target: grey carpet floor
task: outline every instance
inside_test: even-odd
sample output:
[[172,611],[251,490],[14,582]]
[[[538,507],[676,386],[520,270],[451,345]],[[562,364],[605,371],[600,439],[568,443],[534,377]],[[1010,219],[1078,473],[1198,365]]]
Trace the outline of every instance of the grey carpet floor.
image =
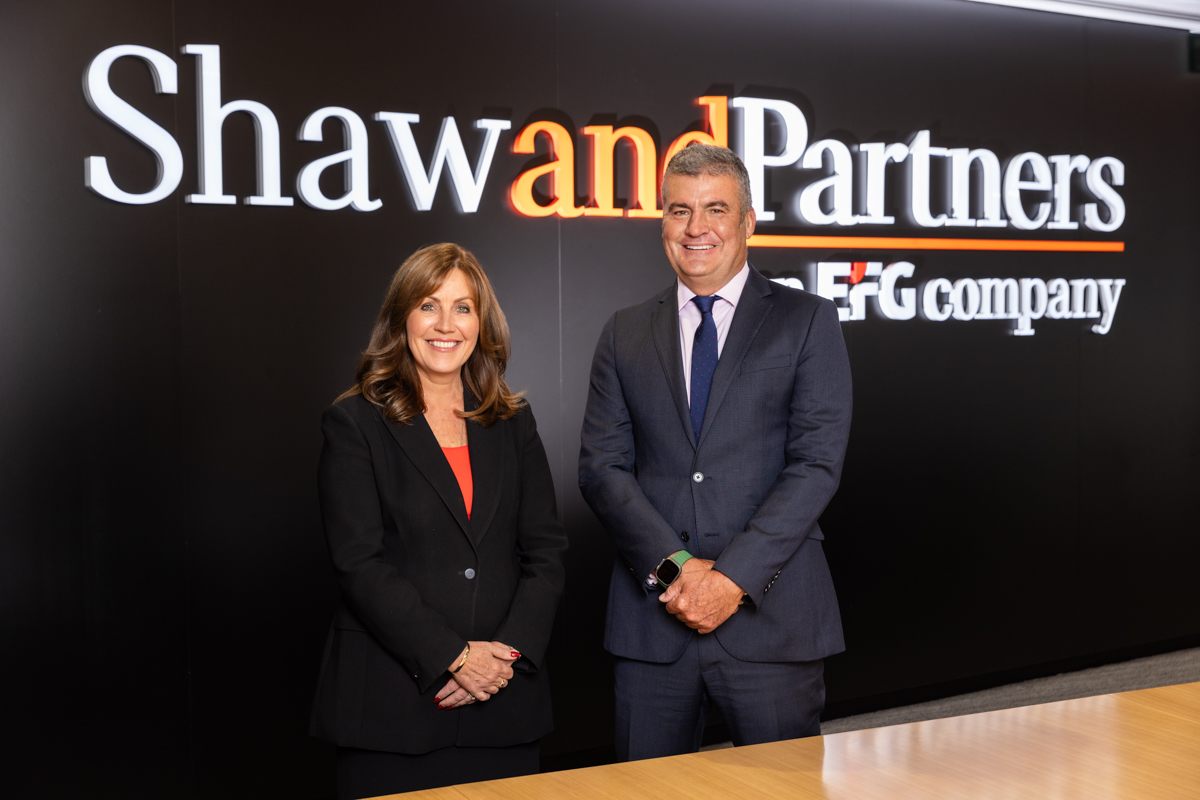
[[1200,648],[1185,650],[1017,683],[953,697],[833,720],[822,724],[823,735],[1032,705],[1133,690],[1200,681]]
[[[977,692],[828,721],[822,724],[823,735],[1032,705],[1133,690],[1200,681],[1200,647],[1012,684]],[[732,746],[731,741],[707,746],[703,750],[723,749]]]

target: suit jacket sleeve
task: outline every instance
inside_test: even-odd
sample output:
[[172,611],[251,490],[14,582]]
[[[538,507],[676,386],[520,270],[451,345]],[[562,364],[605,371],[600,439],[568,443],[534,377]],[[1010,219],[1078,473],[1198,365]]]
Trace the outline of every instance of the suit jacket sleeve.
[[818,519],[838,487],[850,426],[852,406],[852,388],[849,361],[834,303],[822,301],[814,313],[797,360],[793,393],[790,402],[785,452],[786,465],[748,523],[724,550],[714,567],[738,584],[755,604],[761,604],[767,586],[816,527]]
[[326,537],[344,601],[368,630],[417,680],[423,692],[439,679],[467,643],[452,630],[442,616],[424,603],[415,587],[384,560],[384,522],[367,438],[344,408],[335,405],[325,411],[321,423],[325,441],[319,465],[319,498]]
[[567,539],[557,515],[554,486],[550,469],[532,412],[527,405],[516,418],[520,423],[518,446],[521,450],[517,553],[521,569],[521,577],[508,614],[496,634],[496,640],[516,648],[524,656],[514,665],[515,669],[534,670],[541,665],[550,637],[554,618],[565,577],[563,554],[567,546]]
[[634,474],[635,456],[634,432],[618,369],[615,340],[618,315],[614,314],[604,327],[595,351],[591,372],[589,392],[582,429],[579,474],[580,487],[586,501],[613,538],[618,550],[645,588],[645,579],[663,558],[681,549],[677,535],[645,495]]

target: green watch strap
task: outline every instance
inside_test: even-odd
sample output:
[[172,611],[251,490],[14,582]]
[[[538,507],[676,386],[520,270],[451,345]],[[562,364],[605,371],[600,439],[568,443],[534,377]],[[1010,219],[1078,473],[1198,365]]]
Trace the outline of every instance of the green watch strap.
[[672,554],[669,559],[681,568],[685,562],[693,558],[693,555],[689,552],[685,550],[681,550]]

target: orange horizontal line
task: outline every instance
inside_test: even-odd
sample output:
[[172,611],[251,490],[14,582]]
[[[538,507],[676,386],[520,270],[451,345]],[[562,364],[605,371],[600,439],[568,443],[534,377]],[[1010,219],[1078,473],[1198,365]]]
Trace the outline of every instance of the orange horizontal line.
[[1030,251],[1077,252],[1124,252],[1125,242],[980,239],[824,236],[755,235],[748,240],[750,246],[793,248],[838,248],[861,249],[916,250]]

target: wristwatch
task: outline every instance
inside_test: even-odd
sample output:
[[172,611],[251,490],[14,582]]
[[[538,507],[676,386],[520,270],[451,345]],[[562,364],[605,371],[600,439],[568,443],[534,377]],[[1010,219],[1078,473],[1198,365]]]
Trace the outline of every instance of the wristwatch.
[[694,556],[686,550],[681,550],[672,554],[661,562],[655,569],[653,573],[659,586],[663,588],[669,587],[681,574],[683,564]]

